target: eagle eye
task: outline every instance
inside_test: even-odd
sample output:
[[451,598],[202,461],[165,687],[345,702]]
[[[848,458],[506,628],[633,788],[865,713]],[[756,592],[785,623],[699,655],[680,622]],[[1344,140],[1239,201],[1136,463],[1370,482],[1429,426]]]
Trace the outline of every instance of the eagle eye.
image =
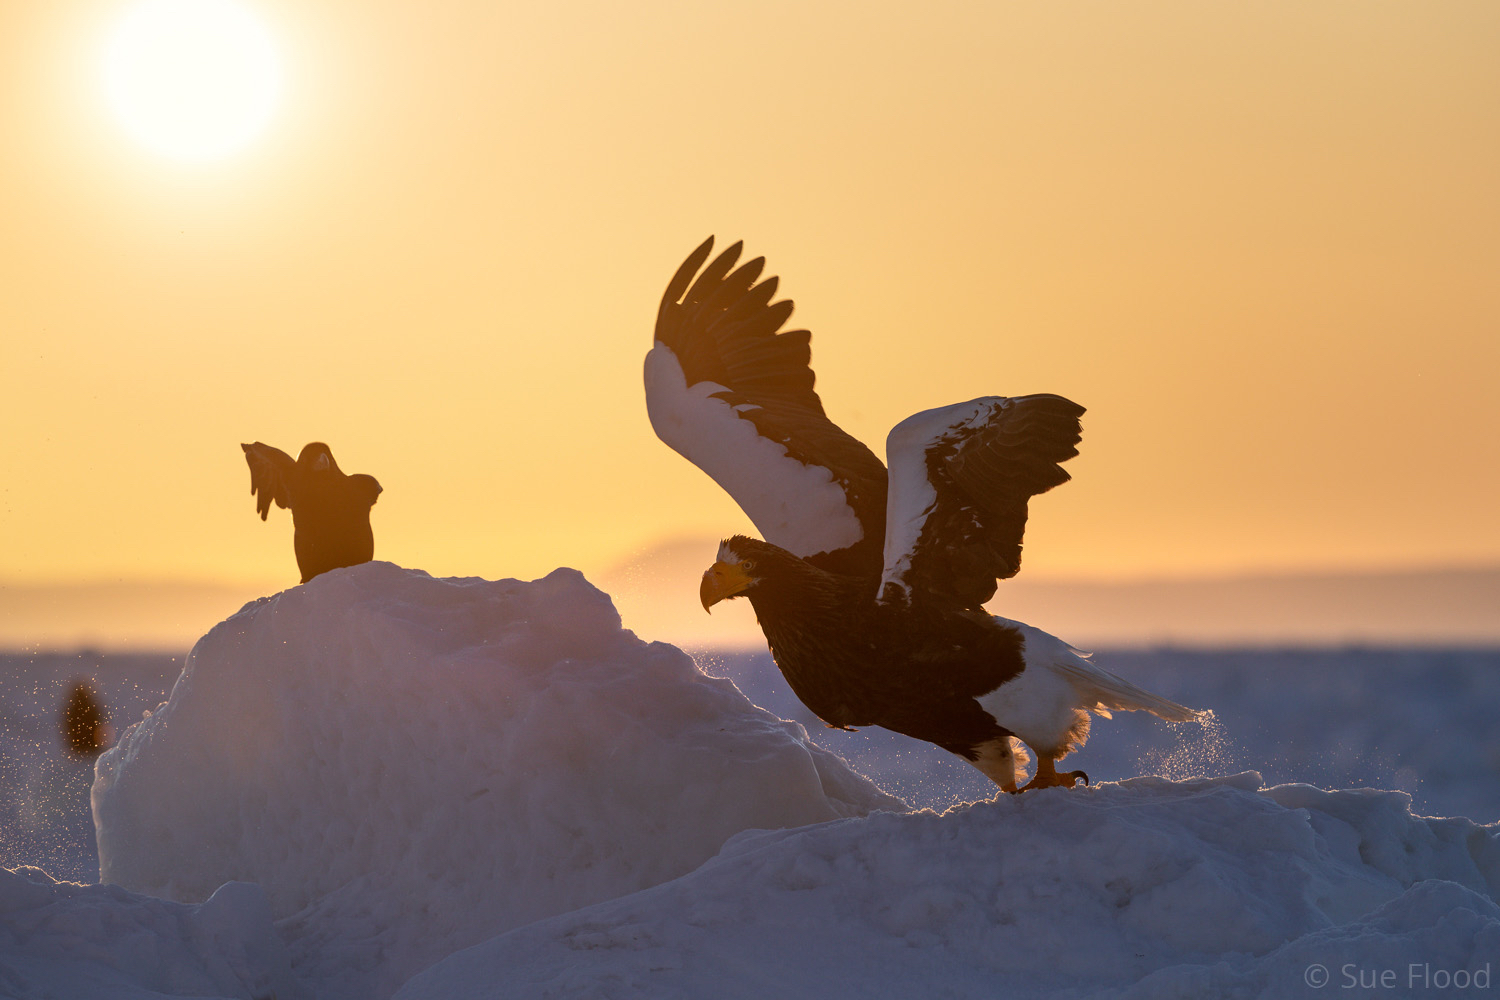
[[745,559],[741,561],[742,568],[747,572],[753,572],[755,568],[755,561],[752,559]]

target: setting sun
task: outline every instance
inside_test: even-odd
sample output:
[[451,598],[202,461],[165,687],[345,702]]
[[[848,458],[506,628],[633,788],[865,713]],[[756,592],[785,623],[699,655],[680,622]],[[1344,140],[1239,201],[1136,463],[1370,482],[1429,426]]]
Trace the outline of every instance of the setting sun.
[[282,87],[280,62],[269,32],[253,12],[232,0],[150,0],[132,9],[117,26],[107,50],[104,77],[107,96],[119,121],[131,135],[153,150],[178,160],[212,160],[240,149],[263,130],[274,112]]

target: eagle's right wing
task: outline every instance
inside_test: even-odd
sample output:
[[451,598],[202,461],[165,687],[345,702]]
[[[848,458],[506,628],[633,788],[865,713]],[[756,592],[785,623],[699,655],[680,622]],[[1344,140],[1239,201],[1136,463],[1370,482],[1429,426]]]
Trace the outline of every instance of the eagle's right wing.
[[259,442],[242,445],[251,474],[251,492],[257,499],[257,510],[264,521],[267,517],[272,501],[285,510],[291,505],[290,480],[296,468],[296,462],[286,453],[276,448]]
[[691,254],[669,282],[658,313],[654,344],[645,361],[647,408],[656,435],[718,482],[750,517],[766,540],[831,571],[875,576],[879,572],[885,513],[886,469],[869,449],[829,420],[813,387],[808,330],[779,332],[792,312],[792,301],[771,302],[778,284],[775,277],[757,283],[765,262],[759,257],[736,268],[742,244],[736,243],[703,268],[713,246],[712,236]]

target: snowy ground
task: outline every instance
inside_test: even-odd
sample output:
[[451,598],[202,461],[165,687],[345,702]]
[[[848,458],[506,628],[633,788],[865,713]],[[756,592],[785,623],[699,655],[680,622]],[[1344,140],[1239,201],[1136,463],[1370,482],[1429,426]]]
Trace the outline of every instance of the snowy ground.
[[[1068,768],[1082,768],[1095,780],[1116,781],[1145,773],[1181,778],[1259,771],[1268,784],[1304,782],[1330,788],[1368,787],[1409,792],[1418,814],[1465,817],[1486,823],[1500,821],[1500,729],[1492,721],[1500,707],[1500,650],[1218,650],[1104,651],[1094,654],[1096,662],[1184,705],[1214,710],[1215,723],[1168,725],[1141,712],[1096,721],[1087,747],[1067,760]],[[939,809],[992,794],[987,781],[966,764],[939,750],[876,728],[850,733],[825,728],[795,700],[767,654],[722,654],[696,652],[701,670],[733,680],[750,699],[785,718],[801,721],[817,741],[845,757],[882,786],[916,806]]]
[[[1500,737],[1489,722],[1500,699],[1500,651],[1100,652],[1106,666],[1180,702],[1216,710],[1216,724],[1171,727],[1132,715],[1097,722],[1089,747],[1068,762],[1091,772],[1095,788],[1000,797],[966,765],[896,735],[784,724],[708,674],[730,677],[756,703],[795,720],[804,716],[765,656],[688,656],[621,631],[609,601],[569,570],[532,583],[444,580],[380,563],[337,572],[249,606],[200,642],[182,679],[168,657],[16,656],[1,659],[0,863],[18,872],[0,874],[0,997],[371,997],[1314,996],[1321,967],[1331,996],[1474,995],[1500,960],[1500,826],[1475,826],[1500,819]],[[95,789],[107,886],[53,882],[97,879],[86,765],[62,755],[55,707],[75,677],[96,679],[119,732],[172,691],[172,700],[103,759]],[[881,788],[917,805],[953,811],[905,813]]]
[[1301,995],[1310,965],[1400,968],[1403,986],[1413,961],[1474,973],[1500,961],[1500,910],[1492,900],[1500,870],[1495,839],[1480,832],[1484,856],[1470,854],[1477,827],[1465,821],[1426,822],[1412,818],[1400,793],[1325,792],[1295,784],[1260,793],[1252,775],[1182,784],[1146,778],[1085,793],[1002,799],[946,813],[884,814],[797,830],[743,834],[700,870],[668,884],[515,930],[450,958],[407,984],[397,1000],[587,996],[661,998],[990,997]]

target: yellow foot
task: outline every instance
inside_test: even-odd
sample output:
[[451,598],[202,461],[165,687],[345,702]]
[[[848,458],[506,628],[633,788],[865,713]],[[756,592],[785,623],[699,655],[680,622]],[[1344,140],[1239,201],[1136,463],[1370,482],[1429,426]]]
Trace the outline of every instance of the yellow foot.
[[1082,780],[1085,785],[1089,785],[1089,779],[1085,772],[1078,770],[1068,772],[1058,773],[1054,771],[1045,774],[1040,772],[1029,782],[1020,788],[1018,792],[1051,787],[1062,787],[1073,788],[1078,780]]
[[1090,781],[1084,771],[1073,771],[1060,774],[1055,771],[1055,756],[1038,752],[1036,772],[1033,777],[1020,791],[1052,787],[1073,787],[1080,778],[1086,786]]

